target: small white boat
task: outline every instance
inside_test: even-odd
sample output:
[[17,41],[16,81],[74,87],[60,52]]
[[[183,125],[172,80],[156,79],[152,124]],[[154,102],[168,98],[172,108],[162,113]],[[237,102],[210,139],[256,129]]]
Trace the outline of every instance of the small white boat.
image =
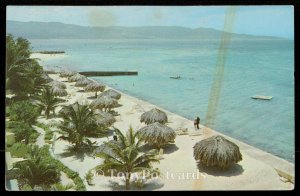
[[270,100],[274,97],[270,96],[259,95],[255,95],[250,98],[256,99],[269,100]]

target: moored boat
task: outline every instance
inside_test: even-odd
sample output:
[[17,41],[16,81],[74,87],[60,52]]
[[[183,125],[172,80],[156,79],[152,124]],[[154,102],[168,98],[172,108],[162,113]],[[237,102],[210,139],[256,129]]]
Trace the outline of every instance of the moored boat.
[[274,97],[270,96],[259,95],[255,95],[250,98],[255,99],[259,99],[266,100],[270,100]]

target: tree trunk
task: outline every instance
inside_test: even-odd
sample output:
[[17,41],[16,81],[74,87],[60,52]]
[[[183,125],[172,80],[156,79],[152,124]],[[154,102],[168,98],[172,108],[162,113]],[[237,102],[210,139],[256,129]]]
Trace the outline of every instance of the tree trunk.
[[47,108],[45,111],[46,119],[50,118],[49,117],[49,114],[50,112]]
[[156,145],[155,143],[155,148],[159,150],[160,150],[161,146],[161,145],[157,143]]
[[125,183],[126,190],[130,190],[130,179],[131,175],[129,172],[128,175],[126,173],[126,185]]

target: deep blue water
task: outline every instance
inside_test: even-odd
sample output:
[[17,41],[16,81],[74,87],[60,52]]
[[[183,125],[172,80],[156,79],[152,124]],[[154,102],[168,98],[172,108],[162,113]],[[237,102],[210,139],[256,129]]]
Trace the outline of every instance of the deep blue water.
[[[181,115],[189,119],[194,119],[198,114],[201,119],[201,123],[205,125],[205,120],[212,81],[216,66],[219,44],[218,40],[208,40],[204,41],[198,40],[30,40],[34,50],[64,50],[69,56],[63,59],[46,62],[44,65],[50,67],[56,65],[70,68],[78,71],[101,70],[113,70],[117,71],[130,70],[138,70],[138,76],[103,77],[94,78],[124,92],[160,106],[170,111]],[[231,41],[228,49],[219,107],[213,128],[218,131],[233,137],[290,161],[294,163],[294,46],[293,41],[285,40],[259,40],[243,41]],[[249,97],[258,94],[274,96],[271,101],[254,100]],[[169,77],[181,75],[182,80],[174,80]]]

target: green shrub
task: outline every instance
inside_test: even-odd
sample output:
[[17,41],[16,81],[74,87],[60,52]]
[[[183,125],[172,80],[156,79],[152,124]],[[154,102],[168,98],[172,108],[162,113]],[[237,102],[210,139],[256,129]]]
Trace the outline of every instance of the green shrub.
[[86,173],[85,178],[87,181],[88,181],[93,179],[93,175],[91,170],[90,170]]
[[8,125],[12,128],[9,130],[15,134],[15,138],[17,142],[21,142],[19,141],[25,140],[25,144],[28,144],[29,142],[34,143],[39,135],[31,126],[24,122],[23,121],[19,122],[15,121],[16,122],[10,122],[12,123]]
[[25,184],[22,188],[22,191],[32,191],[33,190],[30,186]]
[[6,130],[6,136],[5,134],[6,140],[6,145],[7,147],[11,147],[16,141],[15,140],[15,136],[12,132],[8,132],[8,130]]
[[14,143],[10,148],[9,146],[8,150],[11,154],[12,157],[22,158],[26,158],[26,156],[27,156],[30,149],[30,146],[28,145],[23,144],[25,143]]
[[33,125],[40,114],[40,111],[38,107],[34,105],[29,101],[18,101],[20,102],[15,102],[11,105],[10,110],[10,119],[13,121],[22,121],[28,124],[29,125]]
[[[15,143],[12,147],[8,148],[8,151],[11,152],[11,155],[16,157],[20,157],[30,159],[35,158],[33,157],[37,155],[42,158],[41,159],[43,163],[47,164],[48,163],[55,166],[58,172],[63,171],[70,178],[74,181],[75,187],[76,190],[81,191],[86,191],[86,188],[83,182],[78,173],[72,170],[66,166],[61,162],[58,160],[54,159],[51,155],[49,151],[49,146],[43,146],[42,148],[38,148],[34,147],[31,145],[26,145],[22,143]],[[23,185],[22,190],[26,189]]]
[[78,177],[74,179],[73,180],[76,185],[76,190],[79,191],[86,191],[86,188],[81,178],[79,177]]
[[75,188],[73,184],[70,184],[64,185],[60,183],[55,183],[57,184],[52,185],[50,190],[53,191],[67,191],[67,190]]
[[[5,108],[5,113],[6,117],[9,117],[10,115],[10,108],[11,107],[7,106]],[[7,102],[6,101],[6,103],[7,103]]]
[[43,146],[40,151],[40,155],[43,157],[44,161],[51,163],[56,165],[56,167],[59,171],[63,171],[67,176],[73,180],[76,187],[76,190],[83,191],[87,190],[83,182],[78,173],[70,169],[58,160],[55,159],[50,155],[49,150],[49,146]]
[[85,178],[86,182],[90,185],[94,185],[93,180],[93,176],[94,178],[92,171],[93,170],[90,170],[86,173]]
[[31,133],[29,139],[29,143],[35,143],[40,134],[37,132],[35,131]]
[[73,179],[79,176],[80,175],[76,172],[72,171],[67,173],[69,173],[69,175],[67,174],[69,177]]
[[53,137],[53,131],[49,130],[45,130],[45,139],[44,137],[45,141],[47,140],[51,140]]
[[13,121],[7,121],[5,122],[6,128],[9,128],[10,129],[14,127],[15,122]]
[[15,170],[17,175],[16,177],[18,180],[20,186],[23,187],[23,185],[30,185],[31,189],[36,188],[36,186],[48,187],[55,183],[58,183],[60,180],[60,173],[55,166],[55,164],[50,164],[44,161],[41,156],[36,156],[36,157],[19,162],[16,162],[13,167],[13,170]]

